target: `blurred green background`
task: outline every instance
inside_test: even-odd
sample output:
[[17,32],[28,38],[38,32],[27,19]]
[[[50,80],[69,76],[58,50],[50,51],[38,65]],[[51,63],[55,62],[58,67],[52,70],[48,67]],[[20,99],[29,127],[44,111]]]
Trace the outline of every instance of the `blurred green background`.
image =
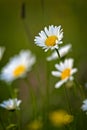
[[[84,85],[87,81],[87,35],[87,0],[0,0],[0,46],[5,46],[6,50],[2,60],[0,63],[0,69],[8,62],[9,58],[13,56],[18,53],[22,49],[30,49],[37,57],[37,61],[39,66],[39,74],[42,73],[41,78],[43,78],[43,84],[45,80],[44,76],[45,78],[45,72],[43,73],[46,65],[45,61],[46,55],[49,53],[44,53],[44,52],[41,48],[36,46],[34,43],[34,37],[46,26],[52,25],[52,24],[57,26],[61,25],[63,29],[64,33],[64,37],[63,40],[64,44],[71,43],[72,45],[72,51],[69,55],[69,57],[71,57],[75,58],[75,65],[78,69],[78,72],[77,77],[80,83]],[[8,91],[6,87],[6,84],[0,81],[0,101],[1,101],[8,97]],[[23,99],[24,97],[23,91],[27,92],[26,86],[24,90],[24,88],[25,84],[20,91],[20,95]],[[30,72],[31,77],[33,74],[33,80],[36,81],[36,78],[34,74],[37,68],[37,65],[34,69],[34,72]],[[23,2],[25,6],[25,16],[23,19],[22,14],[23,8]],[[13,86],[18,86],[18,84],[14,82]],[[24,98],[27,99],[27,98],[28,97]]]

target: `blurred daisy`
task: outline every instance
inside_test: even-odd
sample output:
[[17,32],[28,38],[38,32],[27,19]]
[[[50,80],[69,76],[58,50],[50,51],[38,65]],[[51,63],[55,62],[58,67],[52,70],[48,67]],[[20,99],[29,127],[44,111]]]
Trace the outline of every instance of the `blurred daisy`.
[[46,50],[45,51],[49,50],[47,49],[56,49],[54,48],[58,49],[58,45],[62,43],[63,33],[61,27],[62,26],[56,26],[50,25],[52,26],[49,26],[48,30],[47,27],[45,27],[43,32],[42,30],[39,34],[39,36],[36,36],[34,40],[36,45],[41,47]]
[[0,47],[0,60],[1,60],[5,50],[5,47]]
[[40,120],[35,120],[31,122],[28,126],[29,130],[40,130],[42,127],[42,121]]
[[34,55],[32,55],[31,51],[28,50],[24,51],[23,50],[18,54],[20,55],[14,56],[14,57],[10,59],[9,63],[2,69],[1,75],[1,79],[7,81],[5,82],[10,82],[14,80],[15,79],[19,78],[20,77],[25,77],[26,76],[26,72],[30,71],[32,66],[35,62],[35,60],[36,60]]
[[62,62],[59,63],[61,64],[56,64],[55,66],[57,70],[58,71],[52,71],[52,75],[57,76],[55,77],[59,77],[62,79],[60,81],[55,84],[55,88],[59,88],[60,87],[66,82],[69,80],[73,80],[74,78],[72,75],[77,72],[77,69],[76,68],[72,68],[73,66],[73,61],[75,60],[71,59],[65,59],[64,63]]
[[73,120],[73,116],[68,114],[66,111],[62,110],[57,110],[53,112],[52,111],[49,115],[49,118],[52,124],[57,127],[57,126],[61,126],[71,123]]
[[21,100],[19,100],[16,98],[12,99],[10,99],[3,101],[0,105],[0,107],[2,107],[8,110],[12,110],[10,111],[14,110],[19,109],[19,106],[21,102]]
[[83,106],[82,104],[81,108],[83,111],[87,111],[87,100],[86,98],[83,102]]
[[[59,49],[59,51],[60,57],[64,57],[71,49],[72,45],[71,47],[71,44],[68,44],[64,46]],[[47,61],[49,61],[54,60],[58,58],[58,55],[56,51],[53,51],[51,55],[48,57],[47,56]]]
[[85,88],[87,89],[87,81],[85,84]]

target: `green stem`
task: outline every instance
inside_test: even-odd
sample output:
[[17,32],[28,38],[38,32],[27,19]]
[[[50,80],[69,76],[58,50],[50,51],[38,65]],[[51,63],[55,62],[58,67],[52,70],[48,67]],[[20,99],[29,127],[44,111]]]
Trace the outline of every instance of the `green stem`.
[[8,90],[11,97],[12,98],[14,98],[14,94],[11,84],[8,84]]
[[55,49],[58,55],[58,59],[60,60],[61,59],[58,49]]
[[68,108],[69,111],[72,115],[71,105],[70,104],[69,95],[68,95],[66,87],[64,85],[64,88],[65,96]]
[[47,61],[46,68],[47,66],[46,73],[47,71],[46,75],[47,73],[46,80],[46,96],[47,106],[47,110],[49,110],[50,100],[50,92],[49,85],[50,87],[49,83],[50,79],[49,80],[50,76],[49,78],[50,74],[49,76],[49,68],[50,70],[49,66],[50,67],[48,62]]
[[[40,77],[41,71],[39,75],[38,66],[35,67],[38,67],[34,70],[36,70],[36,74],[38,75],[36,75],[39,85],[38,83],[39,88],[38,86],[39,92],[39,96],[41,104],[41,115],[44,116],[43,113],[44,115],[44,102],[45,102],[43,90],[42,90],[44,87],[43,83],[41,81]],[[38,64],[37,63],[37,65],[38,65]],[[40,113],[40,112],[39,111],[39,113]]]
[[82,101],[85,99],[85,95],[82,87],[80,83],[75,79],[74,81],[76,85],[76,87],[79,87],[79,90],[81,95]]
[[2,120],[1,115],[0,116],[0,122],[3,129],[4,130],[6,130],[5,126]]
[[29,89],[29,93],[31,98],[32,104],[33,114],[34,120],[36,118],[37,114],[37,108],[36,97],[33,89],[29,82],[29,81],[26,77],[26,80],[25,80]]
[[20,121],[21,123],[20,119],[21,120],[20,114],[20,110],[16,110],[15,113],[15,114],[17,117],[18,130],[21,130],[21,126]]

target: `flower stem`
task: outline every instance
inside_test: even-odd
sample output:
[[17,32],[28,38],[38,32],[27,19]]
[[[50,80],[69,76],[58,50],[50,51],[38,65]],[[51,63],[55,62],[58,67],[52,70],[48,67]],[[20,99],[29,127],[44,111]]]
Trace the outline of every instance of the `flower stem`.
[[3,129],[4,130],[6,130],[5,126],[2,120],[1,115],[0,116],[0,122]]
[[20,121],[21,119],[20,114],[20,110],[16,110],[15,113],[15,114],[17,118],[18,130],[21,130],[21,126]]
[[59,60],[61,57],[60,58],[60,54],[58,50],[59,49],[55,49],[58,55]]
[[12,98],[14,98],[14,95],[13,90],[11,84],[8,84],[8,90],[11,97]]
[[49,76],[49,68],[50,70],[49,66],[50,67],[48,62],[47,61],[46,68],[46,73],[47,71],[46,76],[47,74],[46,79],[46,96],[47,106],[47,110],[49,110],[50,100],[50,92],[49,85],[50,87],[49,83],[50,79],[49,80],[50,76],[49,78],[50,74]]
[[[37,65],[35,71],[36,69],[36,76],[39,84],[38,85],[39,87],[38,88],[40,101],[41,103],[41,110],[39,110],[39,113],[41,113],[41,116],[44,116],[44,102],[45,102],[43,90],[41,90],[45,87],[44,86],[40,78],[41,71],[39,74],[39,70]],[[39,106],[39,108],[40,108],[40,107]]]
[[36,97],[33,89],[30,83],[29,82],[29,81],[26,77],[26,80],[25,80],[29,89],[29,91],[32,103],[33,114],[34,120],[36,118],[37,114],[37,108]]
[[68,95],[66,87],[64,86],[65,97],[66,99],[69,112],[72,114],[71,105],[70,104],[69,95]]
[[75,79],[74,81],[77,87],[78,85],[81,96],[83,102],[84,98],[85,100],[85,95],[82,87],[80,83]]

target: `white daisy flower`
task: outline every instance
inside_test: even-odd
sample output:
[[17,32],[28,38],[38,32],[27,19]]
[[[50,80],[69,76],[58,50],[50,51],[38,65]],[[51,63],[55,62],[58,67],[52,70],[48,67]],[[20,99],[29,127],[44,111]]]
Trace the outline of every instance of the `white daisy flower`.
[[56,64],[55,66],[57,70],[58,71],[52,71],[52,75],[57,76],[55,77],[59,77],[62,79],[60,81],[55,84],[55,88],[59,88],[60,87],[66,82],[69,80],[73,80],[74,78],[72,75],[77,72],[77,69],[76,68],[72,68],[73,66],[73,61],[75,60],[71,59],[65,59],[64,63],[62,62],[59,63],[61,64]]
[[0,60],[1,60],[5,50],[5,47],[0,47]]
[[3,101],[0,105],[0,107],[2,107],[8,110],[13,110],[20,109],[19,106],[21,102],[21,100],[19,100],[16,98],[12,99],[10,99]]
[[82,104],[81,108],[83,111],[87,111],[87,100],[86,98],[83,102],[83,106]]
[[[58,50],[60,55],[60,57],[64,57],[71,49],[72,45],[70,44],[68,44],[62,47]],[[58,55],[56,51],[53,51],[51,55],[46,58],[47,62],[48,61],[56,60],[58,57]]]
[[39,34],[39,36],[36,36],[34,40],[36,45],[41,47],[46,50],[45,51],[49,50],[47,49],[56,49],[54,48],[58,49],[58,45],[62,43],[62,41],[61,41],[63,37],[63,33],[61,27],[62,26],[56,26],[50,25],[52,26],[49,26],[48,30],[47,27],[45,27],[43,32],[42,30]]
[[22,50],[19,54],[20,55],[14,56],[14,57],[10,59],[9,63],[2,69],[1,75],[1,79],[7,81],[5,82],[10,82],[14,80],[15,79],[19,78],[20,77],[25,77],[26,76],[26,72],[30,71],[33,64],[35,63],[36,59],[34,55],[32,55],[31,51],[27,50],[26,51]]

